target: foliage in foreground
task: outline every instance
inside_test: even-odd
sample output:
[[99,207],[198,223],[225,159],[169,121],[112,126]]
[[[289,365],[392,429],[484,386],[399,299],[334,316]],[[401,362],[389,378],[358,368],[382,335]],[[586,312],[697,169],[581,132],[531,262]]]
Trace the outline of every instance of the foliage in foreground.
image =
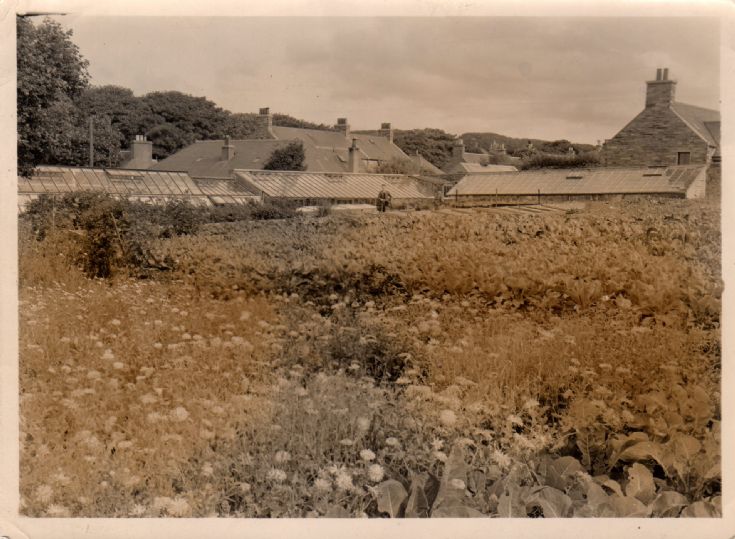
[[[475,214],[470,218],[437,214],[259,222],[207,225],[194,235],[159,238],[151,248],[178,261],[170,280],[95,282],[59,277],[59,286],[21,274],[22,491],[25,514],[37,516],[367,516],[371,517],[480,516],[716,516],[720,514],[719,245],[716,211],[706,206],[673,201],[662,205],[638,204],[548,216]],[[101,413],[85,413],[92,398]]]

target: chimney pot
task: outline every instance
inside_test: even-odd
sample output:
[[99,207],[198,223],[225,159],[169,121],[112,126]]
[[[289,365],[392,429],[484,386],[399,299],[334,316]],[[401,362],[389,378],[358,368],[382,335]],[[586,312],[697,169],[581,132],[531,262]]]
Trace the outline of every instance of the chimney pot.
[[350,127],[347,122],[347,118],[338,118],[336,126],[337,131],[341,132],[346,138],[350,138]]
[[276,138],[272,131],[272,116],[269,107],[263,107],[259,109],[259,116],[256,118],[257,122],[258,130],[253,136],[254,138],[263,139],[271,139]]
[[645,104],[646,108],[657,106],[668,107],[674,102],[675,96],[676,81],[668,79],[668,68],[659,68],[657,71],[657,77],[655,81],[648,81]]
[[229,135],[227,135],[224,140],[224,144],[222,148],[221,157],[221,161],[227,161],[231,160],[234,156],[235,152],[234,151],[234,147],[231,143]]
[[387,122],[383,122],[379,131],[379,135],[388,138],[389,142],[393,144],[393,130],[391,126],[391,123]]
[[357,145],[357,139],[353,138],[352,140],[352,144],[349,149],[348,154],[348,159],[349,171],[353,173],[359,172],[359,160],[360,162],[359,153],[359,149]]

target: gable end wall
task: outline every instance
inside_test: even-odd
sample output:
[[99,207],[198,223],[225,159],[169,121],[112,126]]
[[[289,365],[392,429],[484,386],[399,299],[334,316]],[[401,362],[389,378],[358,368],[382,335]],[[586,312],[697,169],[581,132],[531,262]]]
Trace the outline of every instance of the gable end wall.
[[691,152],[690,164],[707,164],[707,144],[682,120],[669,107],[650,107],[643,111],[610,140],[606,142],[602,151],[603,161],[606,166],[631,166],[676,165],[678,152]]

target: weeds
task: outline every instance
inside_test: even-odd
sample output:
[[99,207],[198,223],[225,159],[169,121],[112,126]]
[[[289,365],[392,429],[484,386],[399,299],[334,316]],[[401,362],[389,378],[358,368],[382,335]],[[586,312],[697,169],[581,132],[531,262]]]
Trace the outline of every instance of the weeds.
[[[391,219],[329,215],[321,219],[279,219],[200,224],[196,231],[157,234],[145,244],[154,260],[170,260],[168,273],[143,282],[120,274],[105,284],[69,270],[60,254],[77,247],[81,231],[116,265],[122,256],[115,230],[130,215],[109,210],[104,200],[92,210],[79,206],[72,220],[41,208],[42,226],[21,222],[21,486],[24,514],[34,516],[461,517],[484,516],[516,517],[715,516],[721,514],[719,347],[720,280],[718,216],[710,206],[670,201],[662,204],[598,205],[573,214],[518,216],[478,212],[470,217],[418,213]],[[96,240],[96,229],[110,233]]]

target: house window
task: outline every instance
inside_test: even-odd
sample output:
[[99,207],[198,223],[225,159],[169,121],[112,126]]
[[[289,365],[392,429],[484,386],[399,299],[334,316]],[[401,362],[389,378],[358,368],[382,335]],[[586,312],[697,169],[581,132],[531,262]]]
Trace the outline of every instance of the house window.
[[690,152],[678,152],[677,164],[680,165],[685,165],[690,163]]

